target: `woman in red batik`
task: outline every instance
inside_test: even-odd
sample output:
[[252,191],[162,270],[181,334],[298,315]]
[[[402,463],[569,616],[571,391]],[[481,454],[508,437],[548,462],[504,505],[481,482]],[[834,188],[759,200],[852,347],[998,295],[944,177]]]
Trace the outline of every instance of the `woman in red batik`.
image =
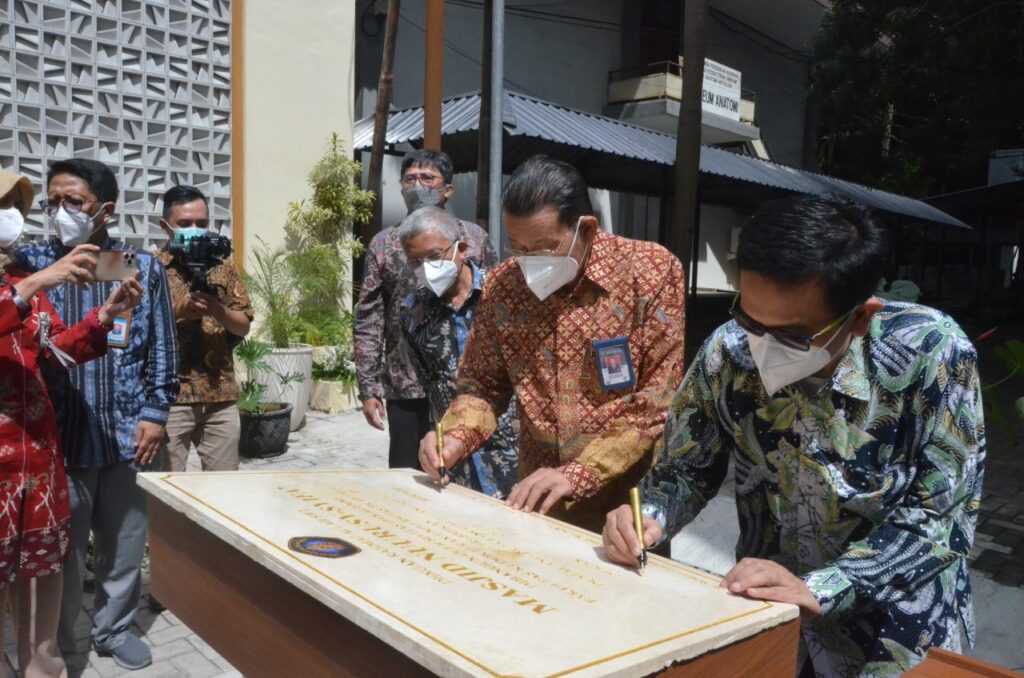
[[[137,280],[128,279],[82,322],[65,329],[43,291],[63,283],[88,284],[93,278],[97,248],[91,245],[80,246],[50,267],[29,276],[7,268],[6,255],[21,235],[34,192],[28,179],[0,169],[0,615],[9,596],[18,640],[19,665],[23,676],[66,676],[67,671],[56,644],[62,576],[53,576],[61,571],[68,545],[70,512],[67,485],[56,430],[55,416],[38,366],[43,360],[69,368],[105,354],[107,334],[116,316],[136,306],[143,292]],[[3,647],[3,624],[0,616],[0,647]],[[7,674],[0,662],[0,677]]]

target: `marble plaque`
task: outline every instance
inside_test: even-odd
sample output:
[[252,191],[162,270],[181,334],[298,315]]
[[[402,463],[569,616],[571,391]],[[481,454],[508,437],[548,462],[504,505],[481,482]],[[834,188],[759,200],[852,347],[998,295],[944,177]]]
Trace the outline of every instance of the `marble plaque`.
[[642,676],[661,669],[673,661],[689,659],[797,617],[795,606],[760,602],[729,594],[718,586],[719,578],[670,560],[650,555],[645,575],[605,561],[599,536],[546,517],[514,511],[499,501],[457,486],[440,490],[422,474],[409,470],[143,474],[138,481],[148,492],[330,608],[440,676]]

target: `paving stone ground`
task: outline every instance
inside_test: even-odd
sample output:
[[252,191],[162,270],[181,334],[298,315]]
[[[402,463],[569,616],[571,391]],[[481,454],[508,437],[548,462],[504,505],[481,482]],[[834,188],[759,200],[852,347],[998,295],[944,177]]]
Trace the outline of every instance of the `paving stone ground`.
[[[1020,610],[1024,608],[1024,579],[1020,572],[1024,526],[1024,472],[989,473],[972,568],[979,632],[979,644],[970,654],[1024,672],[1024,648],[1019,641]],[[114,678],[122,675],[137,678],[187,677],[192,678],[225,678],[242,675],[169,611],[156,613],[149,609],[148,575],[144,573],[142,605],[136,616],[134,630],[153,651],[153,665],[138,671],[126,671],[107,658],[90,651],[88,638],[93,595],[86,595],[78,622],[79,654],[69,658],[69,673],[72,678]],[[265,460],[243,460],[242,469],[384,468],[387,462],[387,434],[368,427],[359,412],[330,415],[311,411],[304,427],[290,436],[288,450],[281,457]],[[709,571],[722,574],[734,563],[733,550],[737,534],[735,510],[731,485],[727,484],[720,495],[712,500],[696,522],[673,540],[673,556]],[[7,665],[12,671],[16,666],[16,653],[9,623],[5,632]],[[194,452],[190,460],[190,470],[199,470]]]

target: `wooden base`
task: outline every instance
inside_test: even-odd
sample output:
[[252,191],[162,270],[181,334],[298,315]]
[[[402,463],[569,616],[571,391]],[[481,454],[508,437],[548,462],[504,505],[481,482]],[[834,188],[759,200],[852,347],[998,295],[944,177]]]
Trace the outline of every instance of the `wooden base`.
[[922,662],[909,670],[904,675],[913,678],[1019,678],[1020,674],[987,662],[971,658],[939,648],[931,648]]
[[761,678],[795,678],[800,626],[799,618],[733,644],[688,661],[673,665],[657,675],[666,678],[734,678],[738,676],[757,676]]
[[[154,497],[149,497],[149,536],[151,563],[151,589],[155,597],[248,678],[267,676],[431,676],[426,669],[281,578]],[[792,678],[796,672],[799,620],[794,620],[692,660],[670,666],[658,675],[674,678],[751,676]]]
[[303,592],[153,497],[149,497],[149,533],[152,593],[247,678],[266,676],[430,676],[427,670]]

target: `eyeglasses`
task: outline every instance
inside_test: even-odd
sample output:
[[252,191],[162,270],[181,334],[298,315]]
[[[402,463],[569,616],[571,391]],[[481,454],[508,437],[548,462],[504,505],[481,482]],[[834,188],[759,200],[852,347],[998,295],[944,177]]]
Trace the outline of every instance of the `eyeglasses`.
[[573,233],[574,225],[561,239],[557,247],[553,249],[544,249],[527,251],[518,249],[507,245],[503,248],[506,255],[512,257],[539,256],[554,256],[558,253],[568,236]]
[[447,254],[458,241],[454,241],[447,246],[444,250],[437,251],[424,258],[413,258],[407,259],[408,265],[413,269],[417,268],[425,263],[439,263],[447,259]]
[[418,183],[428,187],[432,187],[436,186],[443,181],[443,177],[435,174],[427,173],[418,174],[412,173],[408,173],[402,177],[400,182],[403,187],[410,187]]
[[52,198],[40,200],[38,204],[40,208],[50,216],[54,215],[62,205],[69,214],[75,214],[81,212],[86,204],[92,204],[98,202],[97,200],[83,200],[75,198],[69,198],[57,199]]
[[801,335],[784,330],[767,328],[747,315],[739,306],[740,295],[736,294],[728,314],[744,330],[758,337],[768,334],[785,346],[803,351],[808,351],[815,340],[838,330],[852,314],[856,307],[848,311],[818,332],[811,336]]

